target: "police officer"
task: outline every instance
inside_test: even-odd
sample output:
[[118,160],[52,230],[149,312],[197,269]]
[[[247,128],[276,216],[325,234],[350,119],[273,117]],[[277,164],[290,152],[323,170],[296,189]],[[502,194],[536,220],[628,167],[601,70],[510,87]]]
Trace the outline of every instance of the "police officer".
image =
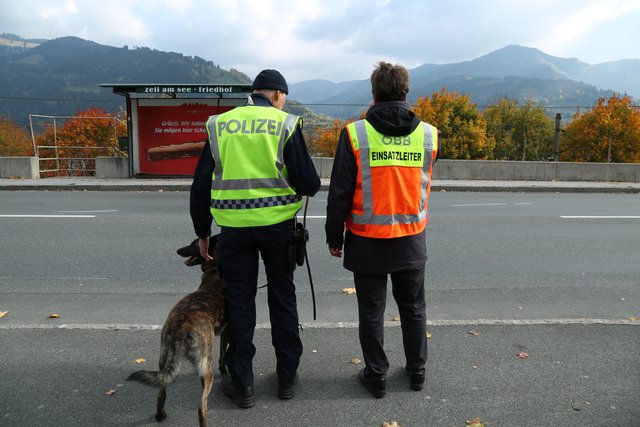
[[313,196],[320,188],[320,180],[308,152],[302,132],[300,118],[282,111],[288,92],[288,84],[277,70],[267,69],[259,72],[252,85],[252,91],[247,104],[208,119],[206,126],[209,137],[196,168],[190,196],[190,212],[203,257],[210,259],[207,251],[212,219],[221,229],[218,263],[221,276],[227,283],[227,316],[230,344],[225,361],[230,375],[223,376],[222,392],[242,408],[252,407],[255,401],[252,362],[256,349],[252,342],[256,323],[256,297],[259,255],[263,260],[268,283],[268,300],[272,339],[277,361],[278,397],[289,400],[294,394],[300,357],[303,349],[298,330],[298,317],[292,264],[288,260],[288,249],[293,240],[296,213],[302,205],[302,196]]
[[383,327],[387,287],[387,276],[391,277],[393,295],[399,310],[406,362],[405,367],[411,389],[421,390],[425,381],[425,367],[427,359],[426,324],[426,310],[424,288],[426,253],[425,229],[428,221],[427,208],[432,168],[438,157],[438,133],[436,128],[419,120],[406,101],[409,85],[409,75],[404,67],[380,62],[371,75],[372,92],[374,104],[367,112],[365,119],[350,124],[341,131],[331,176],[325,229],[330,254],[341,258],[344,243],[344,267],[353,272],[358,303],[359,321],[359,337],[365,364],[359,375],[360,381],[375,398],[383,397],[386,392],[386,375],[389,363],[383,347],[384,335]]

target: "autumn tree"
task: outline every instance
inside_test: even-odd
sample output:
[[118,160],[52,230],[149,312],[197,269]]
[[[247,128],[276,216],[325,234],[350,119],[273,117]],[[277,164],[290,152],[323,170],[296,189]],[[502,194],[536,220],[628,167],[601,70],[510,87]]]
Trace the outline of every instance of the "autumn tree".
[[560,160],[567,161],[610,162],[627,162],[640,163],[640,107],[632,105],[632,100],[628,95],[620,96],[615,94],[608,99],[600,98],[592,110],[584,113],[577,112],[570,123],[566,127],[564,136],[561,142],[561,151]]
[[546,113],[543,107],[537,105],[531,100],[523,102],[516,100],[501,99],[498,104],[489,106],[483,114],[487,124],[487,135],[495,141],[495,147],[493,151],[493,158],[500,160],[547,160],[553,156],[554,122]]
[[27,132],[12,122],[3,118],[0,118],[0,157],[21,156],[34,156],[32,143]]
[[315,138],[310,145],[313,147],[313,154],[325,157],[334,157],[336,152],[337,144],[341,131],[345,126],[351,122],[351,120],[346,120],[334,119],[330,126],[318,126]]
[[491,157],[495,143],[492,138],[486,135],[486,122],[468,96],[450,92],[444,88],[439,92],[434,92],[431,97],[419,97],[412,109],[420,119],[433,125],[439,129],[442,142],[442,157],[450,159],[486,159]]
[[[66,121],[62,127],[58,129],[49,126],[44,133],[36,138],[38,146],[53,147],[39,150],[44,157],[53,157],[61,159],[55,168],[64,171],[77,171],[65,174],[84,175],[86,169],[95,169],[95,163],[93,159],[97,156],[113,156],[118,149],[118,142],[117,137],[127,134],[126,124],[123,117],[117,120],[110,114],[99,108],[92,107],[78,113]],[[51,166],[45,166],[45,169],[51,169]],[[122,111],[119,115],[123,115]]]

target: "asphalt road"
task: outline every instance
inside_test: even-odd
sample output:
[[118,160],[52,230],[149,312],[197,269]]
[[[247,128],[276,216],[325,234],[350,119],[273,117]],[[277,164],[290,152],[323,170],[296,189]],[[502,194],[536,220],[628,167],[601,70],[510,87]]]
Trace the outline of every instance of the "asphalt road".
[[[222,398],[217,382],[210,400],[210,420],[225,425],[376,425],[396,419],[401,426],[464,426],[467,419],[479,417],[489,425],[640,425],[640,347],[639,322],[629,319],[640,316],[640,198],[638,194],[435,192],[431,195],[426,288],[431,338],[428,387],[421,393],[410,392],[400,371],[402,354],[394,304],[389,299],[387,344],[393,364],[388,395],[382,400],[371,400],[355,379],[359,366],[349,362],[360,355],[357,341],[355,297],[341,291],[353,285],[350,274],[326,249],[323,230],[326,196],[323,191],[310,201],[307,223],[311,234],[309,249],[318,310],[317,322],[312,319],[311,294],[305,268],[296,272],[305,353],[299,393],[292,402],[277,401],[264,289],[260,291],[256,362],[258,402],[253,410],[241,411]],[[123,382],[138,357],[145,357],[151,367],[157,363],[158,330],[172,304],[198,285],[199,269],[185,267],[174,250],[193,239],[186,192],[4,192],[0,192],[0,312],[9,311],[0,321],[0,425],[153,425],[154,390]],[[188,368],[169,393],[167,425],[195,425],[198,382]],[[514,356],[523,351],[531,355],[525,361]],[[112,397],[103,394],[110,389],[118,390]],[[52,313],[61,314],[59,319],[47,318]]]

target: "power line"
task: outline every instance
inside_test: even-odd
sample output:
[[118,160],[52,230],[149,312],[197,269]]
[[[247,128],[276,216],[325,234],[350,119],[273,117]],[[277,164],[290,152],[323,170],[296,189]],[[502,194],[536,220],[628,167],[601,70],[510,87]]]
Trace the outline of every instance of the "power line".
[[[116,103],[121,103],[125,100],[95,99],[84,99],[62,98],[48,98],[22,97],[0,96],[1,100],[39,101],[73,102],[93,102]],[[367,107],[371,106],[371,103],[333,103],[303,102],[297,101],[300,105],[307,106],[323,106],[346,107]],[[548,109],[590,109],[595,107],[595,105],[551,105],[537,104],[536,106]],[[485,109],[496,105],[494,103],[489,105],[475,105],[476,108]],[[631,105],[631,107],[639,107],[640,105]]]
[[44,98],[22,97],[14,97],[0,96],[0,99],[7,100],[35,101],[45,101],[68,102],[100,102],[117,103],[121,103],[125,100],[118,100],[96,99],[81,99],[59,98]]

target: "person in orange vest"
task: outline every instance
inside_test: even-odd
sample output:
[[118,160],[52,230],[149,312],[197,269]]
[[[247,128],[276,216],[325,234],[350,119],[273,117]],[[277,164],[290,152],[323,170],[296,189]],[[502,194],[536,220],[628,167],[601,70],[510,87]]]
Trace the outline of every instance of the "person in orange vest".
[[423,389],[427,356],[426,325],[426,306],[424,288],[425,267],[427,256],[425,232],[428,220],[427,210],[432,170],[439,153],[438,130],[431,125],[420,121],[406,101],[409,85],[409,73],[403,66],[379,62],[371,75],[373,104],[366,113],[366,118],[349,124],[341,132],[333,165],[327,203],[326,238],[331,256],[341,257],[344,244],[344,267],[353,272],[358,304],[359,335],[365,366],[359,373],[359,380],[374,397],[381,398],[386,394],[386,375],[390,365],[384,350],[384,315],[387,291],[387,278],[391,277],[393,295],[399,310],[406,362],[405,369],[411,389],[418,391]]

